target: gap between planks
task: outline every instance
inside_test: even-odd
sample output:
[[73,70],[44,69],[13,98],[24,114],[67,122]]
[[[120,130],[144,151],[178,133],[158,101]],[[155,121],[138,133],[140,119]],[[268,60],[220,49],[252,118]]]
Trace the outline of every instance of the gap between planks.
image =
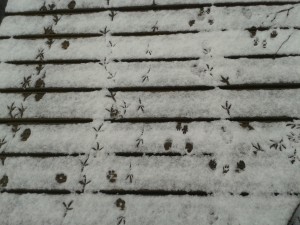
[[[108,190],[89,191],[82,192],[78,190],[72,191],[64,189],[1,189],[0,193],[21,194],[19,195],[26,194],[32,194],[61,195],[78,194],[82,194],[86,193],[95,194],[119,195],[130,195],[153,196],[166,196],[170,195],[177,196],[190,196],[209,197],[213,197],[216,193],[198,190],[192,191],[177,190],[173,191],[163,190],[150,190],[146,189],[134,190],[114,189]],[[276,196],[300,196],[300,193],[295,192],[291,192],[283,193],[274,192],[272,193],[263,193],[269,195],[273,197]],[[233,196],[238,196],[245,197],[256,196],[248,192],[243,192],[237,193],[227,192],[228,195]]]
[[[246,90],[250,91],[253,90],[265,90],[300,89],[300,83],[257,83],[249,84],[235,84],[215,86],[200,85],[186,86],[141,86],[119,87],[115,87],[107,88],[108,91],[113,92],[165,92],[198,91],[205,91],[212,90],[218,88],[222,90],[241,90],[239,91]],[[0,93],[13,93],[11,94],[19,93],[23,94],[24,93],[52,93],[85,92],[89,92],[100,91],[106,88],[102,87],[96,87],[92,88],[84,87],[50,87],[48,88],[25,88],[27,89],[19,88],[4,88],[0,89]]]

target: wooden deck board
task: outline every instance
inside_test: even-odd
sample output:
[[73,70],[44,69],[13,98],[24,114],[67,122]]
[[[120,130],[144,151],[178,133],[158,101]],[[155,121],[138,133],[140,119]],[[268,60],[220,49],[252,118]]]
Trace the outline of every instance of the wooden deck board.
[[203,0],[157,0],[153,1],[75,0],[63,1],[9,0],[0,29],[0,223],[6,225],[59,224],[98,225],[176,224],[231,225],[287,225],[291,217],[297,219],[300,191],[299,155],[300,131],[300,53],[299,0]]

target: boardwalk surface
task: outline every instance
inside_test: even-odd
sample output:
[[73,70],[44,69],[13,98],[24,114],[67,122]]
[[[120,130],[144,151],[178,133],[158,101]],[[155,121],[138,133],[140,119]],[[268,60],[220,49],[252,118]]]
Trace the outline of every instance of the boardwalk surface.
[[8,0],[0,30],[0,225],[34,224],[69,225],[183,225],[286,225],[299,202],[300,192],[300,1],[292,0],[120,0]]

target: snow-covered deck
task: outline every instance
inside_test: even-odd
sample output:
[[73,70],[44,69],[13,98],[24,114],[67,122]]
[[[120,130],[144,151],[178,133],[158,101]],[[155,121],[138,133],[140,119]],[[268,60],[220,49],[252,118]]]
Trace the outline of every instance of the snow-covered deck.
[[139,225],[143,224],[172,225],[286,225],[299,202],[300,186],[300,1],[291,0],[69,0],[8,0],[5,17],[0,28],[0,225],[62,224],[95,225]]

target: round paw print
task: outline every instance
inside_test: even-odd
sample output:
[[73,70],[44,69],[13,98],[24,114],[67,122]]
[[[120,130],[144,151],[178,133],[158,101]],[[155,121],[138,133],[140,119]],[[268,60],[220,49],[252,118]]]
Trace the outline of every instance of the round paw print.
[[275,29],[274,32],[273,30],[270,34],[270,37],[273,38],[277,37],[278,33]]
[[171,139],[167,139],[164,144],[164,147],[166,151],[170,150],[170,149],[172,146],[172,140]]
[[240,160],[237,164],[236,172],[244,171],[246,166],[245,162],[242,160]]
[[62,174],[57,174],[55,178],[58,183],[63,183],[67,181],[67,176],[65,174],[61,173]]
[[116,182],[117,176],[117,175],[114,170],[111,170],[107,172],[107,176],[106,176],[109,181],[109,182],[113,183]]
[[194,25],[195,21],[196,20],[190,20],[189,22],[189,26],[192,27]]
[[210,160],[209,164],[208,164],[211,169],[214,170],[216,169],[217,164],[216,160],[212,159],[214,160]]
[[76,5],[76,2],[73,0],[68,4],[68,8],[70,9],[74,9]]
[[70,45],[69,41],[65,40],[66,41],[62,42],[61,47],[66,50]]
[[120,199],[117,199],[115,203],[116,207],[120,208],[122,210],[126,209],[125,208],[125,201],[123,199],[119,198]]
[[193,148],[193,143],[189,141],[187,142],[186,143],[185,149],[186,149],[188,153],[192,152]]

